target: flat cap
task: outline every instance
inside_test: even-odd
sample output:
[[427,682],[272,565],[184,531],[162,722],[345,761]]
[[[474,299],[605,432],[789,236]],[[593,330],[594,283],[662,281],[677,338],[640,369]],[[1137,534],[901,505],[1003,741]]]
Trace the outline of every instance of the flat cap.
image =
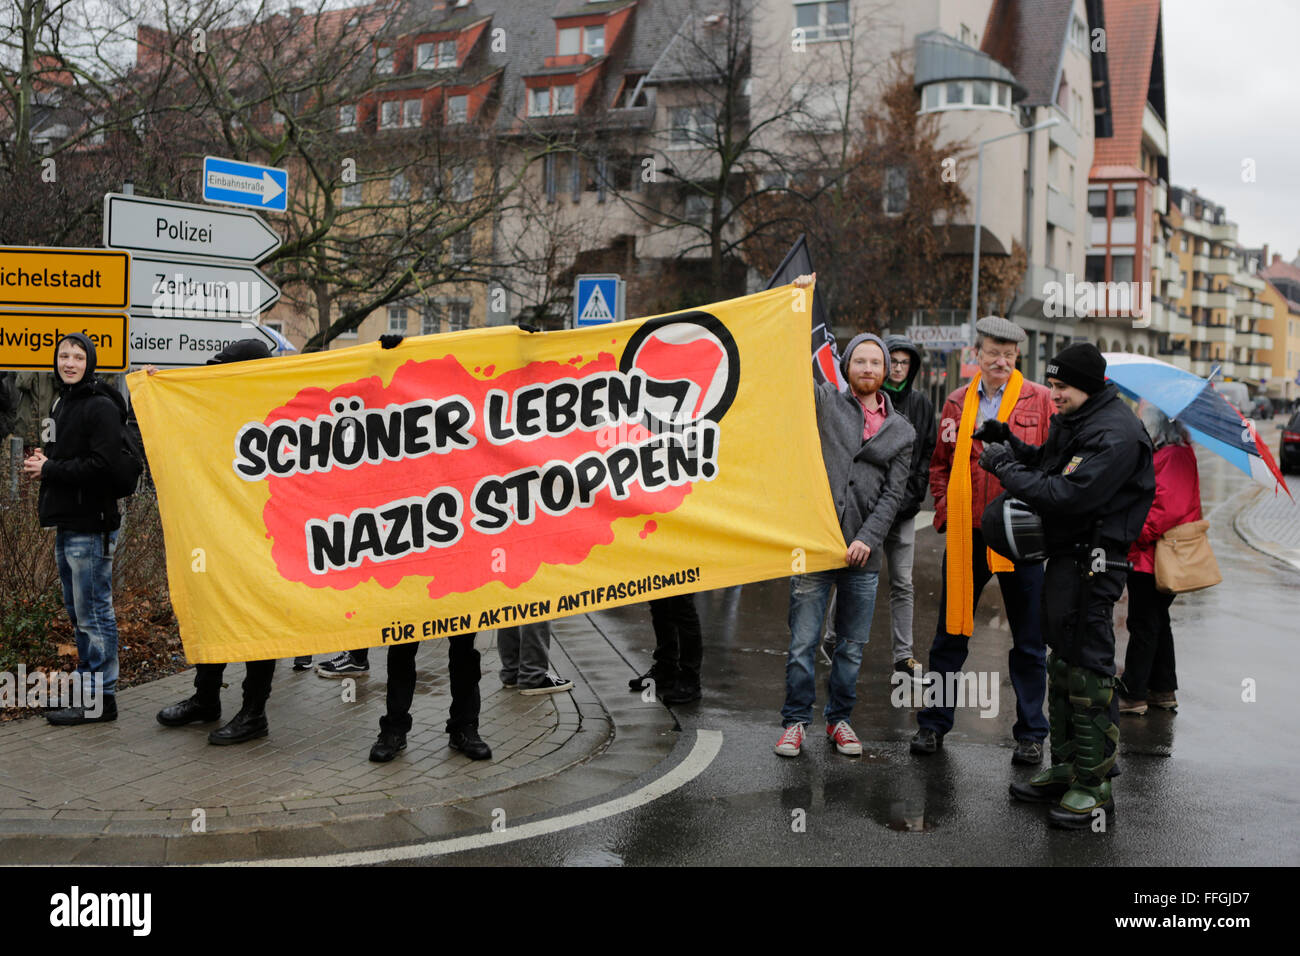
[[1024,331],[1012,322],[1004,318],[990,315],[980,318],[975,325],[976,331],[996,339],[1017,343],[1022,343],[1026,341],[1027,337]]

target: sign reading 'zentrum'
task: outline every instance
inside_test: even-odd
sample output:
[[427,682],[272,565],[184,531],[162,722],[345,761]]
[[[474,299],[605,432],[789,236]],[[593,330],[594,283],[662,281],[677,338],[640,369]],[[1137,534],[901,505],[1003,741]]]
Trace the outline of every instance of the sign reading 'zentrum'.
[[109,193],[104,198],[104,243],[106,247],[249,262],[259,262],[281,245],[281,237],[255,212],[236,209],[224,209],[160,199]]

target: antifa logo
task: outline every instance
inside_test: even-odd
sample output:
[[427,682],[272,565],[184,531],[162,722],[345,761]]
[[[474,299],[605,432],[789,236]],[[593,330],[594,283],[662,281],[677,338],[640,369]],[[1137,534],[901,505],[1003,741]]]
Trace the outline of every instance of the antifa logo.
[[646,397],[644,416],[647,428],[654,432],[681,429],[702,421],[720,422],[734,401],[738,387],[740,368],[738,349],[732,336],[720,320],[706,312],[695,311],[664,316],[644,323],[630,338],[622,354],[619,367],[623,373],[640,370],[646,377]]

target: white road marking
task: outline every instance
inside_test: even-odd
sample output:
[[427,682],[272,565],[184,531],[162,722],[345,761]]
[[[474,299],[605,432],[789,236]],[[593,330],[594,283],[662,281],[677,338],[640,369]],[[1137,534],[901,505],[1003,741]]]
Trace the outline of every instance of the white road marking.
[[632,793],[589,808],[496,831],[491,830],[453,838],[372,850],[351,851],[310,857],[256,859],[209,864],[222,867],[275,866],[351,866],[370,865],[438,856],[487,847],[498,846],[587,824],[641,807],[672,792],[694,779],[708,767],[720,751],[724,735],[720,731],[699,730],[690,754],[671,770]]

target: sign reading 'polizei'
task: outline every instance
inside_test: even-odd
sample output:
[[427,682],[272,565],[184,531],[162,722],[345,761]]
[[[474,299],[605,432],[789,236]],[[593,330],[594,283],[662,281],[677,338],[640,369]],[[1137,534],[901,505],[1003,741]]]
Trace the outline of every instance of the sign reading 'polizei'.
[[236,209],[217,209],[207,206],[110,193],[105,195],[104,222],[104,246],[149,252],[234,260],[242,262],[259,262],[281,245],[281,238],[254,212]]

